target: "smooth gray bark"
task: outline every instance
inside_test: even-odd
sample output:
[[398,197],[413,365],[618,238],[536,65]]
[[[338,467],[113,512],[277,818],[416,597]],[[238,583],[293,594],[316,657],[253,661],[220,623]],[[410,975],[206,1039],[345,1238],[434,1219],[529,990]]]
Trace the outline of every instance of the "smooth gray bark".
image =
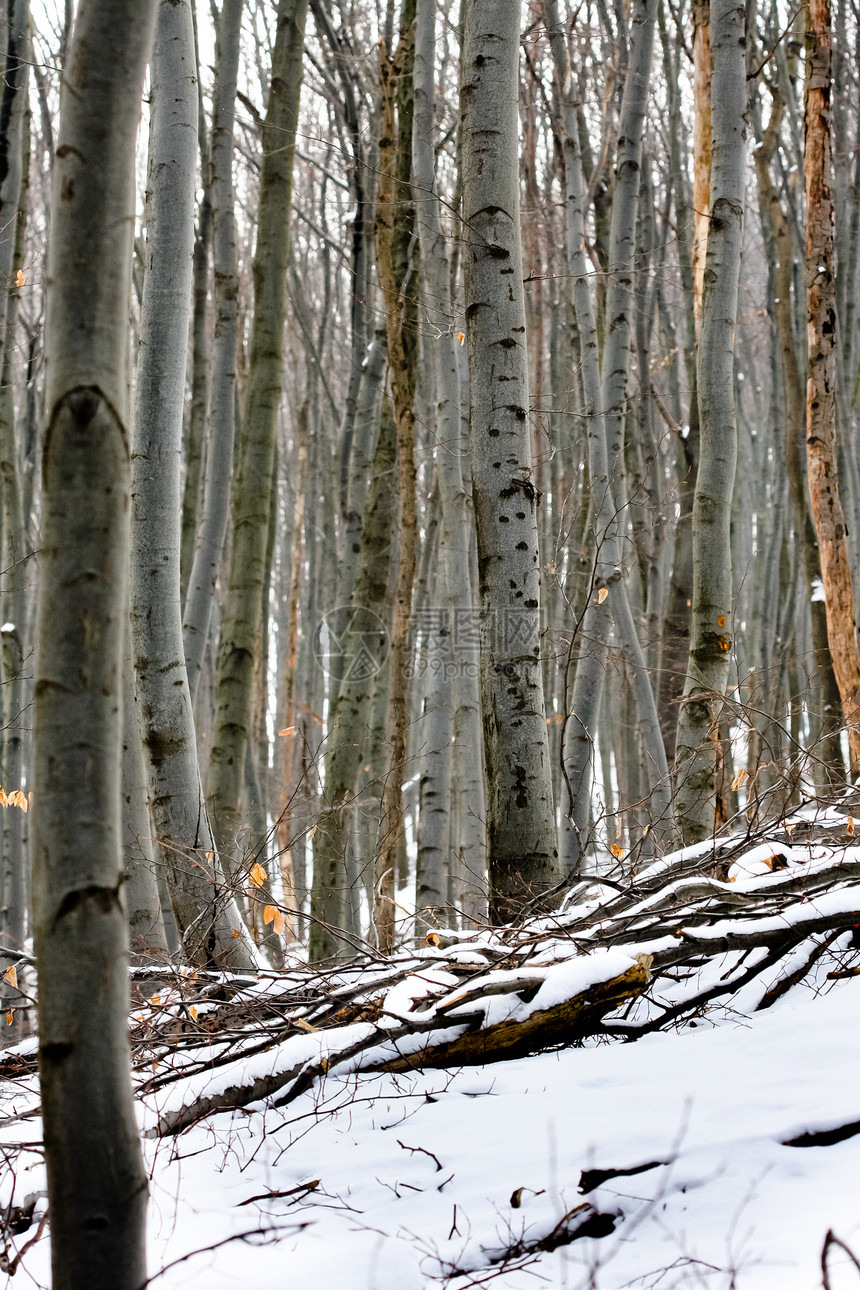
[[215,584],[223,556],[229,515],[235,424],[237,346],[238,342],[238,277],[233,182],[234,130],[243,0],[224,0],[218,32],[211,152],[211,198],[212,208],[215,329],[210,392],[210,432],[207,448],[203,494],[192,566],[189,576],[183,615],[184,650],[192,702],[196,702],[209,633]]
[[122,842],[125,861],[125,892],[132,952],[141,961],[146,961],[150,956],[167,957],[168,949],[158,887],[148,795],[148,785],[135,698],[133,662],[129,640],[123,664],[123,736],[121,781],[122,803]]
[[[606,311],[611,321],[604,359],[605,382],[601,381],[595,311],[589,286],[590,267],[586,255],[585,207],[586,195],[570,67],[556,0],[545,0],[552,54],[559,85],[565,168],[566,241],[569,270],[572,276],[586,406],[590,499],[589,527],[593,553],[590,598],[577,628],[582,641],[565,734],[563,754],[572,828],[565,833],[565,869],[569,874],[580,868],[586,836],[596,738],[611,617],[628,666],[649,769],[648,793],[651,822],[663,831],[671,818],[668,768],[651,685],[623,582],[618,515],[612,477],[622,442],[609,443],[606,413],[624,394],[630,338],[631,281],[622,274],[612,278]],[[619,159],[619,182],[625,197],[616,216],[613,208],[613,262],[621,264],[625,245],[633,255],[635,224],[635,196],[638,192],[641,133],[633,127],[650,64],[654,14],[637,3],[631,66],[621,112],[627,123]]]
[[717,748],[716,735],[728,678],[732,635],[732,569],[730,524],[737,446],[734,382],[734,350],[744,211],[747,95],[744,56],[744,12],[731,0],[710,0],[712,157],[710,218],[704,276],[697,372],[700,421],[700,455],[693,516],[694,591],[690,655],[677,736],[675,813],[684,843],[700,842],[715,829]]
[[[474,604],[470,573],[473,516],[463,479],[464,446],[462,435],[457,331],[450,291],[451,278],[447,237],[435,173],[435,0],[418,0],[414,76],[413,189],[429,330],[423,352],[431,365],[430,385],[436,394],[430,428],[442,511],[434,609],[444,616],[443,635],[437,635],[429,660],[430,675],[425,703],[427,763],[422,774],[416,908],[434,910],[438,919],[442,889],[441,865],[448,852],[449,815],[452,786],[458,794],[461,818],[483,821],[481,768],[480,693],[473,655],[461,645]],[[470,890],[484,887],[484,858],[482,841],[471,826],[466,834]],[[458,779],[452,783],[453,735],[468,746],[468,756],[458,758]]]
[[181,494],[180,474],[187,349],[192,287],[196,158],[197,90],[190,0],[160,0],[152,61],[151,118],[145,219],[147,230],[132,464],[131,617],[139,719],[156,833],[184,950],[192,961],[230,968],[251,967],[255,960],[233,897],[224,886],[203,803],[191,701],[183,647],[180,599]]
[[484,729],[490,916],[497,921],[515,916],[527,902],[555,887],[559,876],[540,654],[540,564],[530,436],[526,331],[520,234],[517,106],[520,4],[496,5],[487,0],[464,0],[461,99],[463,214],[467,237],[464,253],[466,328],[469,365],[470,438],[481,597],[481,692]]
[[395,466],[395,425],[390,399],[383,400],[381,423],[365,505],[361,546],[352,609],[331,625],[332,630],[343,632],[331,664],[333,693],[325,752],[325,777],[322,812],[316,824],[313,846],[314,866],[311,904],[310,959],[315,962],[346,953],[343,940],[338,934],[344,923],[347,858],[351,829],[351,817],[360,767],[366,761],[371,710],[389,644],[387,632],[379,630],[387,615],[392,532],[396,519],[396,494],[391,482]]
[[224,865],[232,873],[239,822],[246,747],[251,725],[254,668],[261,656],[262,600],[270,516],[275,484],[277,414],[282,394],[287,271],[290,252],[290,220],[295,143],[303,67],[304,37],[308,0],[279,0],[268,105],[262,129],[263,156],[260,178],[257,236],[253,265],[254,311],[250,344],[250,361],[237,457],[229,576],[219,643],[215,719],[206,785],[206,799]]
[[[147,1182],[141,1158],[130,1080],[128,929],[123,897],[120,774],[122,741],[121,684],[129,544],[128,321],[135,208],[134,159],[144,73],[157,5],[145,0],[81,0],[62,84],[59,138],[53,178],[46,342],[48,380],[43,472],[40,614],[35,712],[33,904],[39,983],[39,1069],[51,1228],[53,1290],[92,1290],[93,1285],[139,1290],[147,1281],[144,1243]],[[105,50],[105,32],[112,32],[109,58]]]

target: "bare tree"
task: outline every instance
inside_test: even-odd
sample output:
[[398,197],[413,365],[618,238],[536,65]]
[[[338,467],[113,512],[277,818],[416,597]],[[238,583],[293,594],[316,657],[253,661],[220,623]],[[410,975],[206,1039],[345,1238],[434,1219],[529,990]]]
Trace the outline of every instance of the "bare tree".
[[464,0],[461,102],[466,335],[469,365],[470,438],[481,597],[481,689],[486,763],[488,859],[491,919],[503,920],[516,915],[526,902],[555,887],[559,875],[540,653],[540,564],[529,424],[529,395],[520,229],[517,147],[517,110],[520,3],[497,6],[489,0]]
[[[156,5],[138,0],[81,0],[64,74],[53,192],[46,347],[49,375],[43,469],[42,571],[36,700],[35,769],[34,922],[39,978],[39,1062],[51,1225],[53,1285],[57,1290],[81,1290],[95,1285],[137,1290],[146,1283],[144,1232],[147,1191],[132,1101],[128,1033],[128,929],[123,897],[120,824],[121,686],[129,543],[128,319],[135,209],[134,158],[144,72],[151,45]],[[105,50],[105,31],[113,32],[109,58]]]
[[677,734],[676,823],[685,842],[697,842],[712,834],[715,824],[717,749],[720,715],[728,678],[733,626],[731,537],[730,523],[737,448],[737,434],[734,383],[734,350],[744,214],[747,97],[744,52],[744,13],[730,0],[710,0],[712,166],[710,186],[710,215],[698,349],[698,390],[700,421],[700,453],[693,518],[694,583],[689,664]]
[[831,100],[832,62],[830,0],[810,0],[808,11],[804,173],[806,194],[807,376],[806,423],[807,463],[812,513],[818,539],[830,651],[848,733],[851,765],[855,772],[860,764],[860,655],[858,651],[846,522],[839,491],[836,442],[837,370],[838,344],[834,266],[834,212],[832,190]]

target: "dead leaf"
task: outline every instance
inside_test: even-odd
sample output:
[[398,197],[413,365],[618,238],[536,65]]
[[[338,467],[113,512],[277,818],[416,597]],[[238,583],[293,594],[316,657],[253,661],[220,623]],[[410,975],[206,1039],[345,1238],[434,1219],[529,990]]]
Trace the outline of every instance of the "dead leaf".
[[623,847],[613,842],[610,847],[611,852],[614,856],[619,857],[623,856],[624,852]]
[[21,269],[18,269],[16,276],[15,285],[18,287],[22,287],[26,282],[26,277]]
[[317,830],[317,826],[315,823],[308,832],[307,836],[309,841],[313,839]]
[[458,340],[461,348],[463,344],[465,339],[465,335],[461,330],[458,334]]
[[608,588],[606,587],[600,587],[597,592],[596,603],[599,605],[605,601],[609,593]]
[[425,939],[425,944],[438,948],[441,944],[441,938],[438,933],[434,931],[427,932]]
[[267,882],[267,875],[265,869],[257,862],[252,867],[249,874],[249,880],[252,886],[261,887]]
[[293,1020],[292,1024],[296,1027],[308,1033],[319,1033],[319,1028],[300,1018]]
[[524,1190],[522,1186],[513,1191],[510,1198],[510,1203],[511,1207],[517,1209],[521,1207],[522,1203],[522,1197]]
[[6,1022],[7,1026],[11,1025],[13,1021],[14,1015],[14,1009],[9,1009],[6,1013]]
[[295,726],[291,726],[284,729],[278,731],[278,736],[285,736],[293,734],[295,731]]
[[733,779],[731,785],[731,790],[736,791],[743,786],[750,776],[745,769],[738,770]]
[[17,970],[16,965],[12,964],[5,970],[4,977],[5,981],[14,988],[17,988]]
[[846,828],[846,833],[853,836],[855,827],[853,818],[849,816],[847,821]]
[[156,994],[151,997],[150,1002],[152,1006],[156,1006],[160,1005],[161,1001],[161,996],[158,994]]
[[189,1013],[192,1020],[196,1021],[198,1016],[198,1009],[194,1006],[190,1006]]

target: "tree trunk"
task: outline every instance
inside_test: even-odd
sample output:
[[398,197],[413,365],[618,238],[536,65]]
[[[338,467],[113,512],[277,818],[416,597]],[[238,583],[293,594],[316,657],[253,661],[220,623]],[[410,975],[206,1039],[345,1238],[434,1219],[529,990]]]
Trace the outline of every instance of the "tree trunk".
[[277,416],[283,385],[283,346],[295,135],[299,103],[308,0],[279,0],[269,100],[262,133],[263,157],[260,186],[257,243],[253,267],[255,307],[251,338],[251,357],[239,445],[233,512],[233,535],[229,580],[219,647],[215,724],[207,776],[207,801],[222,861],[231,871],[235,864],[235,839],[239,824],[246,746],[251,724],[254,666],[261,649],[262,599],[270,508],[273,504]]
[[[483,839],[473,823],[482,821],[480,695],[468,625],[475,616],[470,565],[474,527],[464,479],[464,446],[460,401],[458,346],[450,288],[451,278],[447,239],[435,173],[435,5],[432,0],[417,0],[414,85],[413,184],[423,279],[430,325],[444,331],[438,339],[431,330],[424,348],[435,392],[430,421],[442,515],[434,604],[442,620],[435,653],[430,658],[428,745],[430,759],[421,780],[422,802],[433,800],[433,811],[420,811],[416,909],[429,908],[438,920],[441,872],[425,885],[423,854],[443,864],[448,848],[448,826],[451,792],[458,796],[462,838],[469,841],[468,856],[464,856],[469,889],[479,897],[484,887]],[[456,762],[456,778],[452,781],[451,762]]]
[[197,97],[190,0],[160,0],[151,71],[151,117],[146,207],[147,237],[135,413],[131,526],[131,615],[139,720],[156,834],[185,951],[193,962],[236,968],[252,967],[254,960],[233,896],[225,890],[203,804],[193,716],[183,647],[180,599],[180,547],[181,525],[180,471],[187,346],[193,272]]
[[387,613],[391,537],[396,515],[396,494],[389,481],[395,468],[396,430],[390,399],[384,398],[380,429],[366,498],[358,572],[352,606],[326,623],[337,652],[331,655],[329,663],[333,692],[325,754],[325,776],[322,811],[314,835],[314,857],[309,952],[312,963],[344,954],[344,940],[338,935],[344,921],[347,849],[349,845],[351,812],[360,766],[366,761],[370,742],[368,729],[375,689],[388,649],[388,636],[383,624]]
[[202,501],[191,570],[189,574],[183,616],[184,651],[192,702],[196,702],[203,663],[210,635],[210,623],[216,580],[223,557],[229,514],[233,458],[238,327],[238,278],[232,166],[234,142],[235,104],[238,74],[243,0],[224,0],[218,31],[212,132],[211,171],[215,329],[209,411],[210,423]]
[[807,35],[807,70],[804,167],[807,215],[806,240],[807,332],[808,342],[806,420],[808,478],[812,513],[818,539],[830,651],[848,733],[852,773],[860,772],[860,671],[846,525],[839,493],[836,434],[837,352],[836,288],[834,273],[834,225],[832,187],[831,101],[831,25],[830,0],[809,0]]
[[730,525],[737,447],[734,375],[734,350],[744,211],[747,91],[744,52],[744,13],[730,0],[712,0],[710,7],[712,155],[710,219],[702,301],[697,373],[700,420],[700,453],[693,519],[694,586],[690,656],[677,733],[676,821],[685,845],[712,836],[716,821],[717,740],[732,646],[732,571]]
[[194,279],[191,336],[191,398],[185,452],[185,478],[183,490],[181,544],[181,593],[184,606],[189,578],[192,569],[202,490],[202,474],[210,389],[210,347],[209,268],[212,237],[211,158],[203,101],[196,10],[192,8],[198,96],[198,140],[202,189],[194,246]]
[[698,335],[700,329],[707,244],[709,235],[710,194],[713,140],[711,109],[711,29],[710,0],[692,0],[693,33],[692,37],[694,105],[693,130],[693,215],[694,229],[693,252],[693,291],[696,331]]
[[416,559],[417,534],[414,406],[417,353],[417,284],[412,253],[414,218],[411,200],[414,32],[415,0],[404,0],[398,47],[393,61],[381,48],[380,65],[382,108],[376,236],[378,273],[385,304],[387,338],[397,436],[397,488],[400,505],[398,564],[391,635],[390,672],[386,726],[389,761],[384,783],[377,855],[373,919],[377,947],[386,954],[394,948],[394,894],[398,853],[404,828],[402,794],[408,755],[408,643]]
[[[35,711],[34,920],[39,979],[39,1063],[55,1290],[90,1290],[94,1285],[137,1290],[147,1282],[144,1241],[147,1182],[142,1164],[131,1088],[128,1031],[128,929],[121,884],[120,777],[122,739],[121,684],[129,545],[128,325],[135,204],[135,146],[144,73],[157,5],[136,0],[81,0],[62,84],[60,128],[54,175],[46,348],[49,375],[44,455],[39,652]],[[107,57],[104,33],[113,33]]]
[[464,0],[461,96],[463,215],[468,234],[464,257],[470,408],[470,439],[481,595],[481,687],[486,765],[490,917],[497,922],[517,916],[528,901],[541,897],[557,884],[559,873],[540,656],[540,563],[530,438],[526,332],[520,240],[517,100],[520,4],[516,2],[499,7],[488,0]]

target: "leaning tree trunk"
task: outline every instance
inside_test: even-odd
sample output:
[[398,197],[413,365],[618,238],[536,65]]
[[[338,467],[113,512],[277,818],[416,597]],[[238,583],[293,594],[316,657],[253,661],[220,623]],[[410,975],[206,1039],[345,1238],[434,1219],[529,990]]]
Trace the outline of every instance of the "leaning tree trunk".
[[262,133],[263,158],[260,185],[257,241],[253,269],[255,303],[248,382],[240,437],[233,512],[233,535],[228,589],[220,638],[215,725],[207,777],[207,802],[223,862],[229,866],[234,852],[244,777],[246,746],[251,725],[254,667],[261,650],[262,602],[270,508],[273,503],[277,416],[283,385],[283,346],[294,152],[308,0],[279,0],[269,101]]
[[146,207],[147,237],[136,398],[132,476],[131,566],[130,570],[132,638],[140,724],[154,822],[183,949],[192,962],[247,969],[254,960],[234,898],[223,883],[203,803],[194,724],[183,645],[180,599],[181,504],[180,473],[187,348],[193,275],[194,206],[197,150],[197,94],[190,0],[160,0],[151,73],[151,115]]
[[470,439],[481,595],[481,687],[486,761],[488,858],[491,918],[497,922],[517,915],[530,899],[542,896],[557,884],[559,875],[540,653],[540,563],[530,438],[526,330],[520,238],[517,98],[520,6],[517,0],[499,7],[490,0],[464,0],[461,102],[463,215],[467,232],[464,259],[470,406]]
[[810,0],[808,11],[804,171],[807,215],[806,240],[807,327],[808,346],[806,423],[808,476],[812,513],[818,539],[830,651],[848,733],[852,772],[860,771],[860,656],[858,652],[846,524],[839,493],[836,434],[837,360],[836,286],[834,275],[834,226],[832,186],[831,101],[831,25],[830,0]]
[[700,452],[693,520],[694,583],[690,656],[677,732],[676,787],[676,821],[685,844],[710,837],[715,829],[719,724],[728,677],[732,637],[731,510],[737,450],[737,436],[734,391],[734,350],[744,211],[747,94],[744,55],[744,12],[731,0],[712,0],[710,7],[712,157],[710,219],[702,301],[697,373],[700,420]]
[[157,5],[136,0],[81,0],[62,82],[60,130],[54,170],[46,343],[48,380],[43,472],[40,619],[35,710],[34,919],[39,981],[39,1064],[55,1290],[88,1290],[95,1285],[137,1290],[147,1282],[144,1239],[147,1181],[142,1164],[131,1088],[128,1034],[128,930],[123,896],[120,816],[121,684],[129,545],[128,321],[135,212],[135,145],[145,68]]

